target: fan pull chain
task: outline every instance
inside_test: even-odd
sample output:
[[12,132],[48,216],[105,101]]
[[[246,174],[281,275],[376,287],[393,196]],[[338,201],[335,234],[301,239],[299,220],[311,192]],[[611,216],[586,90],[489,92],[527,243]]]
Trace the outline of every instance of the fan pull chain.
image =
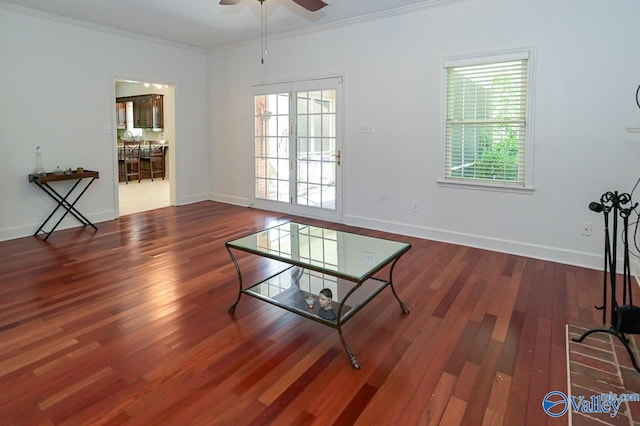
[[264,56],[268,55],[267,46],[267,42],[268,44],[267,37],[268,37],[267,32],[267,12],[265,2],[267,0],[259,0],[261,4],[261,56],[262,54],[261,60],[261,64],[264,64]]

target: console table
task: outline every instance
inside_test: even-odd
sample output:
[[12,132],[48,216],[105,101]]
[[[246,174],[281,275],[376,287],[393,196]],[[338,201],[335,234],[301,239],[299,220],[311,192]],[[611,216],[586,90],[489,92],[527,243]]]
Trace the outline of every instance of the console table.
[[[75,205],[95,179],[99,179],[99,173],[96,171],[85,170],[82,172],[73,172],[69,174],[62,174],[48,173],[44,176],[28,175],[29,182],[34,183],[56,201],[57,205],[34,234],[35,236],[42,232],[46,235],[44,239],[46,241],[66,216],[69,213],[85,226],[88,225],[97,230],[97,227],[76,209]],[[49,183],[50,182],[76,180],[64,196],[55,190]],[[58,220],[48,232],[43,229],[61,207],[65,211]],[[73,196],[72,195],[77,188],[77,190]],[[84,181],[83,185],[79,184]]]
[[[386,287],[390,287],[404,315],[410,312],[397,295],[392,279],[393,270],[399,258],[411,248],[411,244],[303,224],[290,222],[225,243],[226,248],[236,268],[239,280],[239,292],[236,300],[229,309],[229,313],[234,313],[243,293],[338,330],[339,338],[354,368],[359,369],[360,365],[345,340],[342,327],[350,318],[375,297]],[[282,262],[289,266],[262,281],[244,287],[241,269],[233,250],[240,251]],[[320,306],[321,290],[329,289],[332,296],[331,306]],[[373,276],[390,264],[388,278],[381,279]]]

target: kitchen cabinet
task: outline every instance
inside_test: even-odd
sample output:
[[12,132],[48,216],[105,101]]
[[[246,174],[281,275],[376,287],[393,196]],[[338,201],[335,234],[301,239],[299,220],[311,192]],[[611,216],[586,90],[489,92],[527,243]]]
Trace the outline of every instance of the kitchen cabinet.
[[133,102],[133,120],[135,128],[154,129],[161,129],[164,127],[163,118],[163,95],[159,95],[155,95],[141,96]]
[[117,102],[116,105],[117,128],[118,129],[126,129],[127,121],[126,112],[126,102]]
[[164,114],[163,99],[163,95],[152,95],[152,111],[153,123],[152,128],[164,129]]
[[133,106],[133,128],[154,129],[164,129],[163,100],[163,95],[159,94],[151,94],[147,95],[134,96],[123,98],[117,98],[116,102],[132,102]]

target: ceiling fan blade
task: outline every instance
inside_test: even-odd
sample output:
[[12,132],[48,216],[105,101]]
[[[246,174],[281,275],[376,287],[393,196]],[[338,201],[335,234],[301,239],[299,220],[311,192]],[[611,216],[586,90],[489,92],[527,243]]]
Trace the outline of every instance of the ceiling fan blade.
[[241,1],[239,0],[220,0],[220,5],[235,5],[239,3]]
[[296,3],[301,6],[310,11],[316,11],[326,6],[328,4],[321,0],[292,0]]

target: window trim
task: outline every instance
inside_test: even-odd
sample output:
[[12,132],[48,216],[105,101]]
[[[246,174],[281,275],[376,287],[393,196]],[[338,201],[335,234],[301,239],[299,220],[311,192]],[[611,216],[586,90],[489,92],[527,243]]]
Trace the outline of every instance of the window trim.
[[[442,186],[521,193],[531,193],[534,189],[533,179],[534,157],[534,123],[535,63],[535,50],[533,46],[522,48],[476,54],[445,57],[441,59],[440,76],[440,113],[438,143],[439,147],[437,185]],[[447,117],[446,104],[447,67],[460,66],[523,59],[528,59],[527,68],[527,76],[528,80],[527,91],[525,139],[524,150],[525,154],[524,165],[524,184],[514,184],[507,182],[498,182],[446,177],[446,121]]]

